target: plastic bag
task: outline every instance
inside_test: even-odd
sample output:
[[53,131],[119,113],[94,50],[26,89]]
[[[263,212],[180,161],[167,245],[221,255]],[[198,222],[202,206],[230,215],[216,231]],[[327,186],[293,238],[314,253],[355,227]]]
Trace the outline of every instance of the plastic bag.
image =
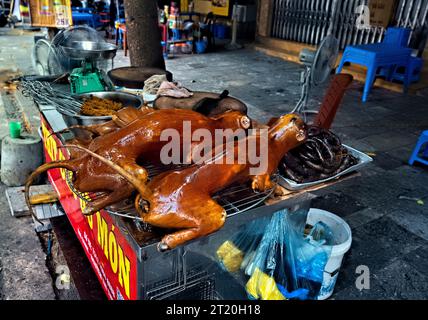
[[273,300],[298,299],[304,300],[316,298],[321,287],[325,265],[330,255],[331,249],[325,246],[316,246],[310,243],[304,235],[304,231],[308,210],[300,210],[290,213],[285,209],[274,214],[264,233],[253,259],[250,263],[251,267],[250,278],[246,285],[246,290],[250,299]]
[[245,270],[249,262],[253,260],[254,254],[263,236],[266,227],[269,222],[269,218],[265,217],[260,219],[255,220],[244,226],[242,230],[231,238],[223,243],[217,250],[217,259],[223,268],[232,273],[237,272],[241,270]]

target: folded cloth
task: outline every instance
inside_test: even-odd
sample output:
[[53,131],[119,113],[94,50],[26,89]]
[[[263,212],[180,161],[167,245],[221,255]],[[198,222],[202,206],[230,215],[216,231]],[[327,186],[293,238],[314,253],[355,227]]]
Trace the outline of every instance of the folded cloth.
[[163,82],[167,80],[166,75],[153,75],[145,81],[144,80],[144,84],[143,93],[152,95],[156,95],[162,83]]
[[163,82],[162,82],[158,91],[157,90],[157,95],[160,96],[164,96],[178,98],[186,98],[190,97],[194,94],[185,88],[183,87],[182,87],[178,84],[176,84],[172,82],[165,81]]

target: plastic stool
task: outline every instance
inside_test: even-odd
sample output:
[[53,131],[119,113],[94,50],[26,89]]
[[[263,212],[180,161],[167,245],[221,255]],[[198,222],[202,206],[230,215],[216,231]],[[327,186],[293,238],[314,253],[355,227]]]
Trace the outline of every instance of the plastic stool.
[[[390,68],[396,65],[402,65],[407,66],[410,58],[412,49],[383,43],[376,43],[367,45],[349,46],[346,47],[336,73],[340,73],[345,63],[349,62],[365,66],[367,68],[367,72],[362,101],[366,102],[376,77],[376,73],[379,67]],[[410,79],[410,69],[406,67],[405,79]],[[409,81],[405,81],[403,84],[405,93],[407,90]]]
[[[422,148],[425,143],[428,143],[428,130],[427,130],[422,133],[422,134],[419,139],[415,148],[409,161],[409,165],[413,165],[415,161],[428,165],[428,161],[418,156]],[[423,156],[428,158],[428,144],[423,152]]]

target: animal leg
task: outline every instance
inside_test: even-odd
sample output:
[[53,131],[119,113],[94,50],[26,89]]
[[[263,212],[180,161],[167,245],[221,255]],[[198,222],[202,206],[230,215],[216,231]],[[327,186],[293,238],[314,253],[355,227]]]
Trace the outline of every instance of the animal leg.
[[162,252],[168,250],[172,249],[178,246],[179,245],[196,238],[201,236],[201,232],[199,228],[192,228],[190,229],[186,229],[178,231],[174,233],[170,234],[167,235],[162,238],[161,242],[158,243],[158,250]]
[[85,215],[91,215],[104,208],[114,204],[127,198],[131,195],[134,190],[133,185],[126,184],[126,185],[119,187],[114,191],[105,196],[102,197],[93,201],[89,202],[86,206],[81,212]]
[[140,194],[144,199],[148,199],[151,194],[151,190],[146,186],[146,181],[142,181],[138,179],[132,174],[131,174],[120,166],[115,163],[92,151],[81,146],[75,145],[66,145],[63,147],[75,148],[79,149],[85,152],[104,163],[115,171],[119,174],[135,187]]
[[31,174],[27,179],[25,186],[25,192],[24,194],[26,203],[30,211],[30,212],[37,221],[43,225],[38,219],[34,213],[32,207],[30,203],[29,191],[30,187],[37,177],[41,174],[51,169],[58,168],[64,168],[71,171],[76,171],[78,168],[78,164],[72,161],[52,161],[54,162],[47,163],[40,166],[34,171]]
[[162,251],[172,249],[189,241],[212,233],[218,230],[224,225],[226,217],[226,213],[224,209],[207,195],[198,198],[195,204],[195,198],[190,196],[182,199],[183,203],[180,212],[164,214],[160,212],[159,208],[154,208],[146,215],[142,217],[144,222],[158,227],[183,229],[163,237],[161,241],[158,245],[158,249]]
[[55,132],[54,132],[49,136],[56,134],[62,134],[71,131],[71,129],[79,129],[87,131],[97,136],[99,135],[98,128],[106,124],[99,124],[95,125],[91,125],[87,126],[83,125],[75,125],[71,126],[59,131]]
[[263,175],[255,176],[252,178],[251,188],[255,191],[263,192],[269,189],[273,188],[274,185],[270,178],[270,175],[266,174]]
[[138,179],[143,182],[146,182],[148,178],[148,174],[147,170],[137,164],[133,161],[129,160],[124,160],[122,161],[118,161],[118,165],[119,165],[124,169],[133,175]]

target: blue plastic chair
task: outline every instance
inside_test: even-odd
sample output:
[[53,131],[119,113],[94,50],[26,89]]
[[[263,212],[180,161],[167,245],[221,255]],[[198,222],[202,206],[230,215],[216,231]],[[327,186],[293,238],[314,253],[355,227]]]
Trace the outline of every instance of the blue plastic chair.
[[[418,57],[411,56],[407,66],[401,65],[395,66],[391,69],[385,74],[382,70],[380,75],[386,76],[386,80],[391,81],[396,80],[394,81],[399,81],[404,83],[408,86],[412,83],[420,81],[420,74],[422,70],[423,66],[423,59]],[[409,70],[409,77],[406,77],[406,68],[410,69]],[[405,72],[399,72],[403,70]]]
[[428,165],[428,161],[424,159],[419,156],[420,153],[425,144],[427,144],[422,152],[424,157],[428,159],[428,129],[421,134],[421,135],[413,152],[410,159],[409,160],[409,165],[413,165],[415,161],[419,162],[423,164]]
[[383,40],[382,43],[396,45],[402,47],[407,47],[408,45],[409,40],[411,32],[411,28],[405,28],[391,27],[387,29],[387,30]]
[[[423,60],[420,58],[411,56],[409,61],[407,65],[397,65],[390,68],[381,68],[378,74],[380,76],[384,76],[388,82],[394,80],[402,82],[407,82],[406,84],[408,87],[411,83],[420,81],[420,75],[423,65]],[[384,39],[382,43],[386,43],[399,45],[403,47],[407,47],[409,42],[411,33],[411,29],[407,28],[397,28],[388,28]],[[399,71],[406,70],[404,69],[409,68],[409,78],[405,78],[405,73]]]
[[412,49],[408,48],[407,44],[410,34],[410,30],[405,28],[388,28],[387,33],[383,42],[379,43],[363,45],[349,46],[346,47],[336,73],[340,73],[345,63],[349,62],[359,64],[367,67],[367,73],[362,101],[366,102],[375,79],[379,75],[378,70],[388,70],[387,78],[392,78],[397,66],[405,66],[405,71],[402,77],[403,81],[404,91],[407,92],[413,70],[408,67],[411,61],[411,55]]

